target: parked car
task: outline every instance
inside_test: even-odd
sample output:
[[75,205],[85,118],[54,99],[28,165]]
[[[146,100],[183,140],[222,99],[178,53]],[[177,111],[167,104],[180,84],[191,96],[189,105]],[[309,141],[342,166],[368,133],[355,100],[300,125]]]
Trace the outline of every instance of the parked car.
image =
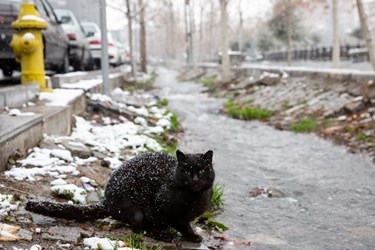
[[[90,47],[95,63],[98,67],[100,67],[101,61],[101,50],[102,46],[101,35],[101,31],[99,27],[96,23],[90,22],[81,22],[82,26],[84,30],[89,41]],[[115,41],[110,34],[107,35],[108,39],[108,49],[109,61],[110,65],[115,66],[119,65],[122,63],[121,50],[118,45],[118,42]]]
[[[44,46],[45,68],[48,70],[53,70],[62,73],[68,72],[69,68],[69,61],[68,40],[59,22],[53,9],[47,0],[32,0],[35,4],[42,18],[48,22],[48,29],[42,31]],[[5,76],[11,76],[14,70],[20,70],[20,65],[16,61],[10,45],[13,34],[18,32],[11,27],[11,23],[16,20],[19,13],[19,7],[22,0],[0,0],[0,69],[2,69]]]
[[86,35],[78,19],[71,10],[64,9],[56,9],[55,12],[60,23],[69,40],[69,55],[70,65],[76,70],[93,70],[93,60],[91,54],[89,43],[86,37]]

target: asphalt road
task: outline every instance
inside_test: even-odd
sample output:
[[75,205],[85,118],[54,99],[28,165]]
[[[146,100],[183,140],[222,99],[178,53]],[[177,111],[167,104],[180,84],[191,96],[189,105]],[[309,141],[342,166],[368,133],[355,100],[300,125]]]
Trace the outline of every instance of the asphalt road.
[[[251,249],[375,249],[375,166],[370,160],[361,156],[347,153],[346,149],[319,138],[312,134],[296,134],[286,131],[279,131],[259,122],[245,122],[228,118],[219,112],[225,100],[212,98],[201,93],[203,87],[191,82],[180,83],[176,79],[176,72],[160,68],[156,85],[160,90],[161,96],[169,99],[169,108],[178,114],[186,133],[180,143],[180,148],[188,152],[204,152],[209,149],[214,150],[214,164],[218,182],[224,185],[225,211],[216,219],[230,228],[226,233],[230,238],[251,240]],[[255,198],[248,193],[256,187],[261,187],[272,190],[275,197],[271,198],[261,195]]]

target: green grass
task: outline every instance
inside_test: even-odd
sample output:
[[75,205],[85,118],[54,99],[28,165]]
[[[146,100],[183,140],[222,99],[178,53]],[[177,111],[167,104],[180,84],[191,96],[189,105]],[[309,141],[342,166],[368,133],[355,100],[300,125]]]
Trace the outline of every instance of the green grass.
[[130,234],[125,236],[120,239],[121,241],[125,242],[126,246],[131,248],[143,250],[160,250],[164,249],[160,246],[147,246],[146,242],[143,235],[142,234],[138,234],[132,233]]
[[255,107],[245,107],[240,104],[237,104],[234,100],[230,100],[224,104],[224,108],[228,115],[233,118],[243,120],[252,120],[256,119],[260,120],[262,119],[266,119],[273,115],[274,112],[266,109],[263,109]]
[[211,205],[210,210],[211,212],[215,212],[221,209],[222,209],[223,205],[223,200],[224,188],[222,185],[215,183],[213,187],[213,195],[211,199]]
[[209,211],[208,211],[196,219],[196,222],[202,225],[205,229],[210,230],[214,230],[220,233],[221,233],[228,229],[225,225],[219,222],[214,220],[214,218],[218,212],[222,210],[224,204],[223,199],[224,189],[222,185],[216,183],[213,187],[213,194],[211,200],[211,205]]
[[[160,144],[163,149],[162,151],[168,154],[175,155],[175,154],[178,144],[177,140],[174,140],[176,139],[170,137],[165,131],[163,134],[159,135],[149,135],[149,137],[153,139],[158,143]],[[151,152],[153,152],[154,151],[146,146],[146,149]]]
[[174,112],[171,117],[171,128],[168,130],[173,133],[177,132],[180,126],[180,123],[178,117]]
[[198,84],[199,83],[206,87],[210,87],[215,86],[216,82],[216,77],[212,77],[208,78],[202,78],[198,80]]
[[167,106],[169,102],[168,99],[164,98],[161,100],[160,99],[157,105],[159,107],[163,107]]
[[369,136],[368,136],[362,131],[361,131],[356,135],[356,139],[359,141],[368,142],[372,142],[373,138]]
[[134,93],[135,91],[140,89],[144,90],[148,90],[152,88],[156,79],[157,75],[155,71],[153,71],[150,73],[150,77],[147,80],[141,81],[136,82],[135,84],[126,88],[130,93]]
[[291,125],[291,130],[297,133],[302,133],[311,132],[317,129],[317,125],[316,121],[310,118],[303,118],[303,119],[296,123]]

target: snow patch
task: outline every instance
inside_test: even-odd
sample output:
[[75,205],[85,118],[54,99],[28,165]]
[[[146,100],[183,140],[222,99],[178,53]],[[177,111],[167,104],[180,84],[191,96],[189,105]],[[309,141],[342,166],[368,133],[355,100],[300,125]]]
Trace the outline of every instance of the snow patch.
[[51,187],[52,192],[58,195],[64,196],[64,197],[68,198],[77,203],[84,204],[86,203],[86,199],[87,193],[84,189],[79,187],[74,184],[67,184],[63,185],[56,185]]
[[14,202],[14,200],[13,195],[4,194],[0,194],[0,217],[9,215],[9,211],[16,210],[17,210],[18,206],[19,206],[19,202]]
[[33,21],[42,22],[46,22],[43,18],[33,15],[24,15],[21,20],[24,21]]
[[46,101],[46,106],[61,106],[65,107],[69,105],[73,100],[80,96],[84,94],[84,91],[80,89],[54,89],[54,91],[52,92],[41,92],[39,96],[39,100]]
[[35,38],[34,34],[33,34],[29,32],[28,32],[24,34],[23,37],[24,40],[29,40],[27,41],[31,40],[34,40]]
[[125,246],[125,243],[122,241],[114,241],[107,238],[91,237],[92,238],[87,238],[83,240],[83,244],[91,249],[95,249],[114,250],[114,249],[121,250],[138,250],[136,249],[127,247],[123,247]]
[[11,116],[32,116],[36,115],[35,113],[31,112],[24,112],[24,113],[22,112],[18,109],[11,109],[8,114]]

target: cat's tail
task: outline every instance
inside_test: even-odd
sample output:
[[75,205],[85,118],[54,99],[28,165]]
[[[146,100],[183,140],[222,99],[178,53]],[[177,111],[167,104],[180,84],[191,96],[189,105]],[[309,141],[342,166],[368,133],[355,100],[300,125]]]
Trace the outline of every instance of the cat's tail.
[[56,203],[45,201],[28,201],[26,205],[25,209],[31,212],[37,213],[42,215],[70,220],[85,221],[90,221],[107,217],[108,215],[107,210],[104,204],[100,202],[90,205],[76,205],[65,203]]

